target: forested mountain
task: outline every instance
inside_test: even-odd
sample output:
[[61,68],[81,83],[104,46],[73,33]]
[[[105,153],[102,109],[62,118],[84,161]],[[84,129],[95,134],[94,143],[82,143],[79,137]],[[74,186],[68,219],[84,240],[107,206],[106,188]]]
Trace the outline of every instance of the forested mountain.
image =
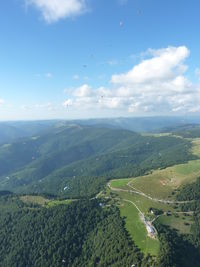
[[2,267],[12,266],[47,267],[51,266],[56,267],[64,266],[68,267],[97,266],[130,266],[132,265],[139,266],[142,261],[148,262],[134,244],[128,235],[123,225],[123,220],[120,216],[119,212],[116,208],[102,207],[99,201],[93,200],[76,201],[70,205],[62,205],[51,208],[30,208],[26,205],[23,205],[18,198],[11,196],[0,196],[0,206],[7,206],[7,211],[0,211],[0,262]]
[[109,178],[116,177],[124,177],[137,176],[153,169],[158,168],[163,168],[178,163],[184,162],[195,157],[190,152],[191,145],[189,141],[183,139],[170,136],[163,136],[159,137],[145,136],[126,130],[95,127],[93,126],[83,126],[77,125],[54,127],[44,133],[28,138],[24,138],[10,144],[5,144],[0,147],[0,188],[3,190],[9,190],[17,192],[42,193],[58,194],[70,197],[91,196],[95,194],[99,191]]

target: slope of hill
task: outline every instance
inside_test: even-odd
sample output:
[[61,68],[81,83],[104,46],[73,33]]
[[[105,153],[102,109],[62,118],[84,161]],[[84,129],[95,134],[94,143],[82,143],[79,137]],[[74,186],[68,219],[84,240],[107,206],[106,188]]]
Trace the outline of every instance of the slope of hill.
[[15,196],[5,196],[0,198],[0,206],[7,206],[7,212],[0,211],[0,240],[1,244],[0,251],[0,260],[1,266],[25,266],[34,267],[63,266],[67,267],[98,266],[130,266],[133,264],[137,265],[142,260],[143,256],[131,240],[124,228],[122,219],[117,209],[106,207],[102,208],[97,200],[92,200],[78,201],[68,205],[61,205],[50,208],[30,207],[24,204]]
[[152,169],[159,168],[163,168],[175,164],[182,163],[194,158],[195,156],[190,153],[191,145],[189,141],[171,136],[162,136],[158,137],[148,136],[142,136],[139,134],[125,130],[75,125],[65,126],[55,127],[50,130],[40,135],[15,142],[11,144],[1,145],[0,150],[0,189],[5,190],[10,190],[16,192],[47,193],[70,197],[91,196],[95,195],[105,184],[107,180],[113,177],[128,177],[141,175]]

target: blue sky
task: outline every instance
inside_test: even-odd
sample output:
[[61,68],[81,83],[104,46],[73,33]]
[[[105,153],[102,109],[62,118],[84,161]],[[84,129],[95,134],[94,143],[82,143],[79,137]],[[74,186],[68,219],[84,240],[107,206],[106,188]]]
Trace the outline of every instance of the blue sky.
[[122,116],[168,115],[198,115],[200,111],[200,37],[199,32],[200,18],[199,14],[200,4],[199,0],[170,0],[166,1],[154,0],[33,0],[8,0],[1,3],[0,16],[0,120],[33,119],[105,117]]

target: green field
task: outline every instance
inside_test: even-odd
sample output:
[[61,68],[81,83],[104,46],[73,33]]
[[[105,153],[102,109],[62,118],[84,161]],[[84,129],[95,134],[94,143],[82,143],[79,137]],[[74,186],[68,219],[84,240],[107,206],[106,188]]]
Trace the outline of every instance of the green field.
[[58,205],[62,205],[69,204],[73,201],[75,201],[71,199],[59,200],[51,200],[46,198],[42,196],[24,195],[26,196],[21,196],[20,198],[23,202],[31,204],[36,204],[47,207],[52,207]]
[[197,156],[200,157],[200,138],[195,138],[197,139],[190,139],[190,141],[191,141],[193,145],[192,149],[192,153]]
[[190,177],[193,177],[195,175],[200,175],[200,160],[196,160],[188,162],[188,164],[183,164],[175,166],[175,171],[179,174],[185,176],[190,175]]
[[63,200],[52,200],[48,202],[47,207],[51,207],[59,205],[66,205],[72,203],[72,201],[76,201],[71,199],[70,199],[67,199]]
[[[152,173],[148,175],[137,177],[132,179],[130,185],[138,190],[139,190],[152,197],[156,198],[167,199],[171,197],[171,193],[182,185],[187,183],[194,182],[199,175],[200,177],[200,160],[196,160],[190,161],[188,163],[176,165],[165,169],[152,171]],[[193,145],[192,149],[192,153],[197,156],[200,156],[200,139],[194,139],[196,140],[191,140]]]
[[[107,188],[106,195],[115,199],[119,198],[121,203],[119,206],[121,213],[121,215],[125,217],[126,227],[132,238],[136,244],[145,254],[149,253],[152,255],[156,255],[159,248],[159,241],[152,239],[147,236],[147,232],[144,223],[140,220],[138,211],[135,206],[124,201],[127,200],[132,201],[149,220],[150,220],[156,217],[148,212],[150,208],[162,210],[164,214],[155,219],[161,224],[170,226],[171,228],[175,229],[184,234],[190,233],[191,226],[193,222],[192,214],[185,214],[180,213],[180,205],[175,203],[169,204],[159,202],[155,199],[168,200],[175,201],[176,191],[182,185],[195,181],[200,174],[200,160],[198,159],[186,163],[177,165],[160,170],[156,170],[147,175],[134,178],[124,179],[117,179],[110,181],[111,189]],[[194,139],[190,141],[193,143],[192,152],[196,156],[200,157],[200,139]],[[154,198],[154,201],[145,196],[129,192],[135,190],[142,192],[148,196]],[[122,189],[122,191],[118,191],[113,189]]]
[[171,211],[169,212],[174,212],[176,211],[173,206],[175,205],[171,204],[165,204],[153,201],[143,196],[135,194],[132,194],[124,192],[118,192],[117,195],[122,199],[126,199],[131,201],[134,202],[143,213],[148,216],[149,214],[149,208],[161,209],[162,210],[165,212]]
[[133,178],[130,184],[130,186],[136,189],[141,191],[150,196],[156,198],[167,199],[171,196],[172,192],[181,186],[187,183],[194,182],[200,174],[200,160],[194,160],[184,164],[177,165],[161,170],[157,170],[148,175],[139,177]]
[[128,178],[126,179],[120,179],[112,180],[110,183],[112,187],[117,188],[124,189],[128,189],[128,190],[130,189],[128,185],[127,187],[128,182],[132,181],[132,178]]
[[20,199],[24,202],[30,204],[37,204],[43,206],[49,203],[50,200],[42,196],[26,195],[25,196],[21,196]]
[[145,226],[141,221],[139,217],[138,210],[130,203],[128,203],[124,201],[122,201],[122,205],[118,208],[120,208],[121,216],[126,218],[125,219],[126,223],[126,227],[131,236],[135,243],[142,251],[145,255],[150,254],[154,256],[158,255],[159,248],[159,244],[158,240],[149,238],[147,235],[147,232]]

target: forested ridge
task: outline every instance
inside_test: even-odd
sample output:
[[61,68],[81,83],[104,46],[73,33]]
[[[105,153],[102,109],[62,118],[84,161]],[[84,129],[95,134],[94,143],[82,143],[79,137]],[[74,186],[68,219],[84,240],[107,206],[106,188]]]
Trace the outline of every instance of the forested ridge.
[[108,180],[114,177],[117,178],[130,177],[142,175],[154,169],[167,167],[176,164],[182,163],[195,158],[191,153],[191,145],[190,141],[170,136],[163,136],[159,137],[145,136],[126,130],[74,125],[57,127],[38,136],[23,139],[10,144],[5,144],[0,147],[0,190],[10,190],[19,193],[46,193],[76,198],[89,196],[93,196],[99,192],[105,185]]
[[196,247],[193,241],[194,237],[194,235],[182,235],[175,230],[168,227],[169,226],[164,226],[156,223],[156,227],[158,231],[160,243],[160,249],[159,254],[157,260],[157,265],[161,267],[188,267],[199,266],[200,258],[200,252],[199,247]]
[[112,207],[108,207],[96,200],[87,200],[77,201],[69,205],[61,205],[51,208],[31,208],[19,202],[20,200],[14,204],[13,196],[0,196],[0,204],[4,203],[7,207],[11,206],[9,210],[0,213],[0,261],[2,267],[27,266],[41,267],[50,266],[54,267],[61,266],[130,266],[134,263],[137,267],[142,265],[149,266],[147,262],[151,262],[150,258],[146,260],[130,238],[125,229],[123,220],[120,216],[118,208]]

